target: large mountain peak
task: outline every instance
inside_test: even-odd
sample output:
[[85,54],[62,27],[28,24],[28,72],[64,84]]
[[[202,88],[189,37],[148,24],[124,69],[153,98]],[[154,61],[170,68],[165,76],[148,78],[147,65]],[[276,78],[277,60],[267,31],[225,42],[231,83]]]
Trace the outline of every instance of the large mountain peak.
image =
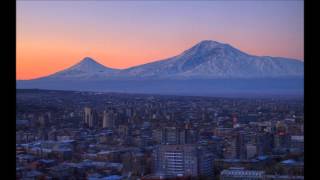
[[216,41],[208,40],[205,40],[201,41],[189,49],[183,52],[185,53],[182,54],[192,54],[192,55],[196,54],[200,55],[201,54],[213,53],[218,54],[222,52],[232,51],[236,52],[234,51],[240,52],[240,51],[234,48],[228,44],[221,43]]
[[210,40],[203,40],[201,41],[194,46],[209,47],[213,47],[226,45],[224,44],[216,41]]
[[210,40],[203,40],[184,52],[177,56],[160,61],[131,68],[127,71],[130,75],[139,77],[166,78],[168,77],[173,78],[250,78],[295,76],[299,76],[303,75],[303,64],[299,61],[284,58],[262,57],[250,55],[235,48],[231,45]]

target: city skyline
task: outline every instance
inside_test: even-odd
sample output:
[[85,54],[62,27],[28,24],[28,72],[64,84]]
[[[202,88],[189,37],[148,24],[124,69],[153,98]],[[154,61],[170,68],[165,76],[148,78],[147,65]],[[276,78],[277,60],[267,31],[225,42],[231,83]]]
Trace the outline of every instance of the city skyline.
[[47,75],[72,65],[84,57],[89,56],[97,60],[102,64],[109,67],[122,69],[133,66],[164,59],[178,54],[201,40],[209,39],[231,44],[244,51],[254,55],[264,55],[288,57],[303,60],[303,1],[279,1],[257,2],[250,1],[234,2],[223,2],[219,1],[209,2],[159,2],[155,1],[149,2],[120,2],[106,1],[102,2],[96,1],[59,2],[17,1],[17,79],[29,79]]
[[184,96],[117,93],[101,93],[78,91],[67,91],[28,89],[17,89],[16,132],[16,179],[32,178],[37,179],[113,179],[118,180],[131,179],[151,180],[164,179],[173,180],[178,178],[185,179],[226,179],[231,180],[246,179],[273,180],[278,178],[287,180],[292,179],[304,180],[304,99],[297,97],[290,98],[278,97],[247,98]]

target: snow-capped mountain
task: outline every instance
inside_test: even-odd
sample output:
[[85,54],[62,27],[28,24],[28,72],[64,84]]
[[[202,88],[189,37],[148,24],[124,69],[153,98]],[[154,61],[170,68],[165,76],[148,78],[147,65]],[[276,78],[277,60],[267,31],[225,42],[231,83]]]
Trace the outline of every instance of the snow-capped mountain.
[[109,79],[126,78],[130,79],[134,78],[153,79],[197,79],[202,78],[206,79],[243,78],[266,78],[289,77],[302,77],[303,75],[304,65],[302,61],[286,58],[263,56],[258,56],[250,55],[235,48],[227,44],[220,43],[215,41],[204,40],[179,55],[167,59],[141,65],[121,70],[117,69],[108,68],[88,57],[85,58],[77,64],[69,68],[44,78],[55,79]]
[[247,54],[229,45],[213,41],[206,40],[199,43],[177,56],[160,61],[155,62],[130,68],[121,72],[125,76],[142,77],[165,78],[240,78],[251,78],[280,77],[303,76],[303,62],[293,59],[270,57],[260,57]]
[[97,62],[91,58],[89,57],[85,57],[85,58],[76,64],[64,70],[55,73],[43,78],[56,79],[88,79],[101,78],[105,78],[118,71],[120,70],[116,69],[115,69],[107,67]]
[[147,93],[167,94],[216,95],[238,96],[258,94],[265,96],[267,94],[272,95],[276,94],[287,95],[291,94],[298,95],[303,94],[304,68],[304,62],[286,58],[250,55],[235,48],[227,44],[206,40],[199,43],[178,55],[170,58],[125,69],[114,69],[106,67],[89,58],[85,58],[74,66],[45,77],[32,80],[18,80],[16,84],[18,89],[24,88],[28,89],[33,88],[61,90],[112,92]]

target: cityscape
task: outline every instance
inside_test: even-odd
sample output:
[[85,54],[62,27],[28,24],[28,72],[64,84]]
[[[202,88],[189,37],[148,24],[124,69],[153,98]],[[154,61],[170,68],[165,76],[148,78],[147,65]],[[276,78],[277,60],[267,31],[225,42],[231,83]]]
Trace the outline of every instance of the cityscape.
[[16,174],[18,179],[162,179],[300,179],[304,179],[304,121],[303,98],[285,98],[281,99],[263,98],[225,98],[136,94],[107,93],[24,89],[17,89],[16,160],[17,165]]
[[16,180],[304,180],[304,118],[304,0],[250,1],[245,0],[229,1],[92,1],[88,0],[74,1],[50,1],[16,0],[16,119],[3,119],[16,122]]

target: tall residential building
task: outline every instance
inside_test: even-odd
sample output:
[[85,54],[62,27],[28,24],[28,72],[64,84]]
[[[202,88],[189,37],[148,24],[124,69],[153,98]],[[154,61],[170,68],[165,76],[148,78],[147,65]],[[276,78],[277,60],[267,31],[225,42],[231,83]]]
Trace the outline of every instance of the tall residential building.
[[275,135],[274,136],[274,147],[277,148],[288,148],[290,147],[290,143],[291,137],[287,134],[277,134]]
[[84,109],[84,123],[87,124],[88,124],[91,114],[91,108],[87,107],[86,107]]
[[238,134],[237,132],[236,139],[236,158],[240,159],[244,159],[248,158],[245,156],[247,155],[246,148],[246,141],[245,136],[247,135],[243,132],[239,132]]
[[233,159],[237,158],[237,140],[236,136],[229,136],[225,142],[224,140],[223,149],[223,158],[228,159]]
[[256,136],[257,153],[259,155],[266,155],[271,153],[273,148],[274,148],[274,135],[270,133],[266,132],[262,133],[258,133]]
[[189,129],[181,129],[174,127],[167,127],[163,129],[162,130],[161,138],[162,144],[192,144],[197,142],[198,136],[197,132],[193,130]]
[[90,128],[95,126],[97,122],[97,115],[95,111],[88,107],[85,107],[84,110],[84,123]]
[[289,148],[290,146],[290,136],[288,132],[288,127],[284,122],[278,121],[276,125],[276,132],[274,136],[274,144],[275,148]]
[[183,129],[181,133],[180,131],[180,134],[183,134],[184,140],[184,144],[192,144],[197,143],[199,137],[198,136],[198,131],[190,129]]
[[180,142],[184,139],[182,138],[180,138],[180,130],[178,128],[174,127],[165,127],[162,131],[162,144],[183,144],[183,142]]
[[114,128],[115,126],[115,120],[114,115],[112,111],[105,111],[107,110],[103,111],[103,120],[102,127],[105,128]]
[[186,144],[184,145],[160,145],[155,149],[154,154],[154,162],[155,168],[154,173],[160,173],[165,175],[174,176],[190,176],[195,177],[202,176],[206,176],[210,177],[213,176],[213,154],[206,150],[198,147],[197,145]]
[[257,156],[257,146],[255,144],[249,143],[247,144],[246,145],[246,158],[248,159],[255,158],[253,157]]
[[223,138],[215,136],[212,136],[208,144],[208,147],[211,152],[215,155],[215,157],[219,158],[223,158]]
[[304,149],[304,136],[291,136],[290,145],[291,148],[297,148]]

